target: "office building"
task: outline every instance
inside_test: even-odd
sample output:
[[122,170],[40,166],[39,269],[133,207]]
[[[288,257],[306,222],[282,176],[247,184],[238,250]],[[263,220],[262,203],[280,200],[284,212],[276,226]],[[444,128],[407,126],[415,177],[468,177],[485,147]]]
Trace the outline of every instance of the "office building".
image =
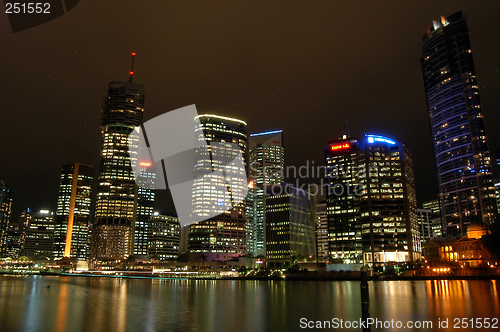
[[90,219],[91,197],[94,174],[93,166],[76,163],[63,165],[61,174],[58,199],[55,220],[53,258],[58,259],[65,257],[75,258],[79,260],[85,260],[90,258],[90,248],[89,235]]
[[22,246],[21,255],[36,259],[51,259],[53,256],[54,232],[55,225],[53,212],[46,210],[41,210],[36,213],[34,213],[28,210],[23,212],[20,217],[20,221],[23,225],[22,240]]
[[131,78],[126,82],[115,81],[110,83],[108,89],[108,94],[104,101],[101,114],[102,147],[98,182],[95,219],[92,232],[92,258],[98,262],[118,262],[128,257],[133,253],[134,237],[133,229],[136,216],[137,200],[137,190],[132,167],[137,162],[135,153],[129,153],[129,142],[132,149],[137,148],[139,138],[129,134],[142,124],[144,108],[144,86],[132,82],[132,71]]
[[433,210],[427,209],[417,209],[417,215],[420,233],[420,240],[422,244],[429,240],[433,238],[440,237],[442,234],[441,229],[440,218],[435,216],[432,211]]
[[149,258],[156,261],[174,260],[178,259],[180,242],[180,225],[178,217],[158,213],[154,213],[154,215],[150,217],[148,231],[149,229],[148,242],[148,254]]
[[479,95],[479,88],[474,65],[473,56],[466,19],[460,11],[448,17],[441,17],[441,21],[434,21],[425,34],[421,45],[422,53],[421,62],[425,92],[433,144],[441,210],[445,236],[464,236],[468,225],[479,220],[489,226],[497,212],[490,157],[482,107]]
[[[364,188],[360,178],[355,174],[359,167],[363,168],[364,163],[359,161],[358,150],[358,139],[349,139],[345,135],[343,140],[331,142],[325,150],[325,165],[326,169],[327,193],[326,201],[327,205],[327,209],[329,248],[329,258],[335,262],[350,263],[362,263],[363,259],[362,250],[362,244],[360,216],[360,197],[354,193],[354,189],[358,187],[358,191],[363,192]],[[339,194],[335,194],[333,188],[338,188]]]
[[316,226],[316,240],[317,256],[320,261],[329,261],[328,240],[328,229],[327,206],[326,201],[322,201],[316,205],[316,215],[317,219]]
[[265,211],[266,217],[266,265],[271,268],[279,268],[288,267],[295,260],[303,260],[306,258],[311,258],[316,255],[316,204],[315,197],[302,189],[296,188],[288,184],[282,184],[266,187],[266,207]]
[[496,148],[495,153],[496,151],[496,160],[497,170],[499,174],[500,172],[500,148]]
[[[495,194],[497,205],[497,213],[500,214],[500,178],[495,178],[494,180]],[[500,174],[500,148],[497,148],[495,152],[496,152],[496,158],[497,174]]]
[[245,252],[247,257],[255,257],[259,255],[255,250],[255,232],[256,226],[254,221],[256,212],[255,209],[255,188],[254,181],[250,179],[248,185],[248,190],[247,195],[245,199],[245,219],[246,217],[245,226],[245,239],[246,237]]
[[440,210],[441,212],[439,199],[436,199],[428,201],[422,203],[423,209],[425,209],[432,210],[430,211],[434,214],[440,215]]
[[11,221],[9,225],[6,233],[5,248],[3,256],[8,257],[12,259],[16,259],[21,256],[21,252],[23,245],[23,224],[19,222],[15,223]]
[[7,233],[11,217],[12,202],[14,193],[12,189],[6,185],[3,181],[0,181],[0,253],[3,257],[6,253],[7,241]]
[[375,268],[388,264],[397,264],[415,261],[421,257],[420,233],[418,229],[416,199],[412,160],[409,152],[404,145],[386,137],[375,135],[367,135],[361,140],[344,136],[341,140],[331,141],[325,149],[325,158],[327,177],[327,208],[329,251],[330,258],[340,263],[362,263]]
[[[422,216],[426,215],[425,216],[424,220],[427,224],[427,215],[428,213],[431,232],[431,237],[443,237],[443,226],[441,216],[440,202],[439,199],[430,200],[430,201],[423,202],[422,205],[424,210],[431,210],[423,213]],[[423,242],[426,242],[425,236],[423,236]],[[419,221],[420,223],[420,218]]]
[[[247,144],[246,123],[242,120],[214,115],[201,115],[197,117],[200,125],[195,130],[197,137],[205,137],[207,145],[199,146],[195,151],[195,162],[193,192],[193,211],[194,219],[207,219],[189,225],[188,236],[188,247],[191,257],[204,255],[206,261],[223,261],[246,255],[246,213],[245,200],[247,189],[247,183],[237,182],[228,193],[228,180],[246,178],[246,170],[237,168],[233,169],[225,169],[224,174],[213,172],[221,166],[228,164],[243,154],[245,167],[247,163]],[[228,211],[227,206],[234,206]]]
[[281,130],[271,131],[251,134],[249,141],[249,177],[253,183],[252,188],[249,188],[249,193],[253,198],[253,247],[254,256],[262,255],[266,255],[265,240],[265,188],[270,185],[279,184],[284,183],[284,158],[283,135],[282,129]]
[[150,219],[153,215],[154,209],[154,205],[155,193],[154,189],[155,185],[156,175],[152,165],[148,162],[139,161],[137,183],[138,187],[137,192],[137,210],[134,231],[134,255],[148,255],[148,245],[149,241],[148,239],[150,232],[149,227],[150,227],[149,223]]
[[497,211],[500,215],[500,179],[495,179],[494,182],[495,194],[497,205]]

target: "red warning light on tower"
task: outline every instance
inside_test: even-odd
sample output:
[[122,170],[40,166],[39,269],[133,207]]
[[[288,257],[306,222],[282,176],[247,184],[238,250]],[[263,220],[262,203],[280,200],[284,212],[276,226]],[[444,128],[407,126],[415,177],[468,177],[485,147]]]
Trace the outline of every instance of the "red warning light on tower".
[[132,52],[132,56],[135,56],[136,54],[136,52]]

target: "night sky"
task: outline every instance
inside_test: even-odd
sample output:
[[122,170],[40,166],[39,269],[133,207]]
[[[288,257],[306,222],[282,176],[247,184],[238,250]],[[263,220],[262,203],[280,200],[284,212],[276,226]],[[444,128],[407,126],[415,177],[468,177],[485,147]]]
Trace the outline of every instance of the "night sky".
[[[78,162],[94,165],[97,177],[101,144],[100,109],[110,81],[127,80],[131,62],[130,52],[136,51],[134,82],[146,85],[145,121],[168,111],[195,103],[199,113],[212,113],[240,118],[248,122],[248,132],[284,129],[286,165],[300,166],[313,159],[316,165],[323,165],[323,149],[329,141],[342,135],[342,121],[349,120],[350,135],[361,138],[364,133],[386,135],[407,145],[413,155],[419,203],[437,197],[437,189],[418,47],[428,25],[459,10],[467,15],[472,47],[489,141],[490,151],[500,146],[500,132],[497,128],[500,118],[500,1],[368,1],[232,2],[114,1],[85,0],[65,15],[43,25],[13,34],[5,14],[0,14],[0,83],[1,137],[0,178],[15,190],[14,220],[22,209],[55,208],[61,167],[65,163]],[[157,207],[168,211],[165,195],[159,195]]]

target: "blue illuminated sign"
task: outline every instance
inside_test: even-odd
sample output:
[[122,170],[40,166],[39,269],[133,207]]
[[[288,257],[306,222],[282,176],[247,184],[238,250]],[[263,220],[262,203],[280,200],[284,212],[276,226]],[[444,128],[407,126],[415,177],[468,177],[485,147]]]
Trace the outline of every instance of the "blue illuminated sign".
[[252,134],[250,135],[251,137],[256,136],[268,135],[273,134],[281,133],[283,131],[281,130],[274,130],[276,131],[271,131],[259,133]]
[[381,142],[393,145],[397,144],[396,143],[396,142],[386,137],[375,135],[365,135],[368,143]]

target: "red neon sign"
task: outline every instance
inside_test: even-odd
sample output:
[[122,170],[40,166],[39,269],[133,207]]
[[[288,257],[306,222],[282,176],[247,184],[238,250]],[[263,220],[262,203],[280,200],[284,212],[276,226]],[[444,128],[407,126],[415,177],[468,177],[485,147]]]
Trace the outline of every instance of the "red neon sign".
[[249,182],[247,186],[249,189],[253,189],[254,187],[254,181],[253,180]]
[[151,163],[149,162],[140,162],[139,165],[145,167],[150,167],[151,165]]
[[333,145],[331,146],[331,150],[333,151],[342,149],[346,149],[350,147],[350,144],[348,143],[343,143],[345,144]]

